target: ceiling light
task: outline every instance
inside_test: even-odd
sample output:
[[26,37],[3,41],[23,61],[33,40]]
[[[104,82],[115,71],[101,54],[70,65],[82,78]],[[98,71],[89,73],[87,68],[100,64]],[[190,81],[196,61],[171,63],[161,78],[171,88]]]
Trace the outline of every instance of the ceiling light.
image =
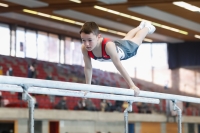
[[38,12],[38,13],[35,14],[45,17],[50,17],[50,15],[48,14]]
[[120,13],[120,12],[112,10],[108,10],[108,12],[114,14],[119,15]]
[[85,23],[79,22],[75,22],[76,25],[79,25],[81,26]]
[[63,19],[63,21],[70,23],[75,23],[75,21],[67,19]]
[[103,7],[97,6],[95,4],[94,8],[105,11],[109,10],[108,9]]
[[117,32],[118,35],[125,36],[126,34],[127,33]]
[[10,6],[9,5],[2,3],[0,3],[0,6],[6,7]]
[[[67,19],[60,17],[56,16],[43,13],[31,10],[25,9],[23,9],[23,13],[24,12],[31,14],[38,15],[40,16],[49,18],[65,22],[75,24],[81,26],[84,24],[84,23],[68,19]],[[109,29],[103,27],[99,27],[99,30],[106,32],[107,32],[118,35],[124,36],[127,34],[125,33]],[[150,39],[145,38],[144,41],[151,42],[153,41]]]
[[[107,12],[118,15],[124,17],[138,21],[141,21],[145,19],[143,19],[138,17],[132,16],[131,15],[119,12],[117,12],[117,11],[102,7],[98,6],[95,5],[94,8]],[[188,34],[188,32],[181,30],[168,26],[164,25],[149,21],[150,22],[154,25],[158,27],[162,28],[176,32],[186,35]],[[148,21],[147,19],[146,21]]]
[[200,35],[195,35],[195,39],[196,38],[200,39]]
[[51,15],[50,17],[53,19],[61,21],[65,18],[63,18],[56,16]]
[[110,29],[109,28],[107,32],[114,33],[112,34],[117,34],[117,31],[115,31]]
[[153,40],[145,38],[144,41],[149,42],[153,42]]
[[32,14],[42,14],[44,13],[39,13],[35,11],[26,9],[23,9],[24,12]]
[[181,7],[194,12],[200,12],[200,8],[196,6],[190,4],[182,1],[178,1],[180,2],[173,2],[174,5]]
[[81,3],[81,1],[79,0],[69,0],[69,1],[77,3]]
[[108,30],[108,29],[101,27],[99,27],[99,30],[107,32]]

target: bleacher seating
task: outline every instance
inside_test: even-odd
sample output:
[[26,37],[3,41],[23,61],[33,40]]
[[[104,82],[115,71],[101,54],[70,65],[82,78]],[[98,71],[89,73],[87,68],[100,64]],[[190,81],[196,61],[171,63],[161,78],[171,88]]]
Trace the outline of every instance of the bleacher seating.
[[[0,66],[3,66],[3,74],[5,75],[7,70],[11,65],[12,67],[14,76],[21,77],[27,77],[28,64],[29,65],[32,61],[36,62],[37,66],[36,71],[37,69],[37,78],[40,79],[45,79],[49,72],[55,80],[70,82],[73,82],[84,83],[84,74],[83,67],[75,65],[62,65],[54,63],[25,58],[21,58],[6,56],[2,56],[1,54],[0,59]],[[95,84],[102,85],[111,86],[115,87],[128,88],[127,84],[124,80],[119,74],[102,71],[98,69],[94,69],[93,72],[93,80],[96,80]],[[4,99],[9,99],[9,103],[5,106],[8,107],[27,107],[27,103],[23,101],[18,99],[18,93],[5,92],[1,92]],[[49,96],[43,95],[34,95],[38,103],[38,108],[49,109],[53,109],[60,99],[60,97],[55,97],[55,101],[51,103]],[[73,110],[77,103],[80,98],[72,97],[67,97],[67,103],[68,109]],[[161,104],[159,105],[153,105],[153,108],[158,112],[166,112],[166,100],[161,100]],[[199,109],[194,107],[192,111],[190,107],[184,111],[184,114],[189,115],[199,115]],[[156,91],[151,88],[147,88],[141,84],[136,82],[136,85],[143,90],[154,91]],[[97,108],[98,109],[100,109],[100,99],[92,99],[93,102]],[[138,113],[138,109],[136,105],[134,103],[133,105],[133,112]],[[114,101],[111,102],[114,104]],[[160,90],[160,92],[162,91],[164,90]]]

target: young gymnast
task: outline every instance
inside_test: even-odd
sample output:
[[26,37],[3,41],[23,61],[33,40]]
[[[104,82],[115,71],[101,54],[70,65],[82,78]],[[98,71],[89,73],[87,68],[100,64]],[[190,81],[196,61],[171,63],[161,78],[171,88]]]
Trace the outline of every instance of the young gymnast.
[[92,76],[92,67],[91,58],[92,58],[99,61],[112,61],[115,66],[125,80],[128,84],[130,88],[134,90],[134,96],[138,96],[140,92],[140,89],[135,85],[127,72],[120,61],[128,59],[135,55],[136,55],[139,45],[142,44],[143,39],[145,38],[147,34],[152,34],[156,29],[151,23],[146,21],[142,21],[139,26],[129,31],[124,38],[120,40],[112,41],[110,39],[101,37],[101,36],[98,25],[94,22],[85,22],[80,31],[80,35],[83,43],[81,49],[82,49],[83,57],[85,65],[84,70],[86,80],[86,84],[91,84]]

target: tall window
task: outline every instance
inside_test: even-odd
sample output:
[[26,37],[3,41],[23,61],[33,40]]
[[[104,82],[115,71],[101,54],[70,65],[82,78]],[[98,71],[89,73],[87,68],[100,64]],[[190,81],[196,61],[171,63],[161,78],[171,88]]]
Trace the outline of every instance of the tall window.
[[37,56],[37,52],[36,49],[37,51],[36,44],[36,32],[35,31],[27,30],[26,33],[26,57],[33,58],[35,59]]
[[5,55],[10,55],[10,30],[8,25],[4,24],[0,24],[0,41],[1,39],[0,48],[0,54]]
[[23,57],[24,59],[25,55],[25,29],[23,28],[19,28],[18,26],[16,33],[16,56],[19,57]]
[[66,37],[65,40],[65,63],[68,64],[72,64],[72,52],[74,48],[74,43],[73,43],[71,38],[70,37]]
[[49,45],[48,40],[48,34],[44,32],[38,32],[37,43],[37,48],[38,58],[39,60],[48,61],[48,43]]
[[127,71],[130,76],[130,77],[134,78],[136,73],[135,74],[136,62],[136,57],[135,56],[127,60],[122,61],[122,64]]
[[152,66],[151,59],[151,44],[141,44],[138,49],[137,53],[135,57],[136,57],[135,64],[136,67],[145,68],[150,67]]
[[188,133],[194,133],[195,131],[195,124],[193,123],[188,123]]
[[15,56],[16,52],[15,41],[16,39],[15,32],[16,34],[15,30],[12,30],[11,33],[11,56]]
[[152,79],[152,68],[151,53],[151,44],[149,43],[145,44],[140,45],[140,46],[135,57],[136,57],[136,59],[134,63],[136,66],[136,78],[142,79],[148,81],[150,81],[151,83]]
[[167,55],[167,44],[165,43],[156,43],[152,44],[152,66],[158,68],[158,67],[161,68],[168,68]]
[[59,61],[59,40],[58,36],[53,34],[49,34],[49,43],[48,50],[49,54],[48,52],[49,60],[50,62],[54,62],[58,63]]
[[60,63],[63,64],[64,64],[64,40],[60,40]]
[[73,42],[75,43],[72,44],[73,46],[72,63],[72,64],[79,65],[83,65],[83,59],[81,49],[81,44],[80,40],[78,40],[74,39]]
[[116,72],[117,73],[118,72],[116,68],[112,62],[103,62],[97,61],[93,59],[91,59],[93,68],[99,69],[104,71],[111,72]]

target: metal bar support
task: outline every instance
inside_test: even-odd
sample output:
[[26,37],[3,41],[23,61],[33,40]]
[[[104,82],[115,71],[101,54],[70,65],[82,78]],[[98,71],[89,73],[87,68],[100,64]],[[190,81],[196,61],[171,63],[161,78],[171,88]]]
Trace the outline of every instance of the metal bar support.
[[132,110],[132,104],[133,102],[132,101],[128,101],[128,105],[129,104],[127,108],[125,109],[124,114],[124,120],[125,124],[124,125],[125,129],[125,133],[128,133],[128,112],[131,112]]
[[174,111],[177,111],[178,117],[178,133],[182,133],[182,122],[181,124],[182,116],[182,111],[176,104],[177,100],[172,100],[173,104],[173,107]]
[[32,98],[30,94],[28,94],[28,88],[32,86],[29,85],[21,85],[22,89],[23,87],[22,100],[23,100],[28,102],[29,114],[28,125],[29,123],[28,128],[28,133],[34,133],[34,110],[35,102],[33,98]]
[[[100,93],[104,93],[130,96],[134,96],[134,90],[132,89],[119,88],[104,86],[94,85],[75,83],[69,82],[53,81],[37,79],[23,78],[20,77],[0,76],[0,83],[2,84],[21,85],[22,83],[24,84],[28,84],[32,85],[36,87],[45,88],[52,88],[62,90],[66,90],[66,87],[68,90],[79,91],[88,91]],[[163,99],[167,99],[172,100],[176,99],[180,101],[191,102],[196,103],[200,103],[200,98],[191,97],[185,96],[177,95],[162,93],[152,92],[144,91],[140,91],[139,97],[145,97]]]

